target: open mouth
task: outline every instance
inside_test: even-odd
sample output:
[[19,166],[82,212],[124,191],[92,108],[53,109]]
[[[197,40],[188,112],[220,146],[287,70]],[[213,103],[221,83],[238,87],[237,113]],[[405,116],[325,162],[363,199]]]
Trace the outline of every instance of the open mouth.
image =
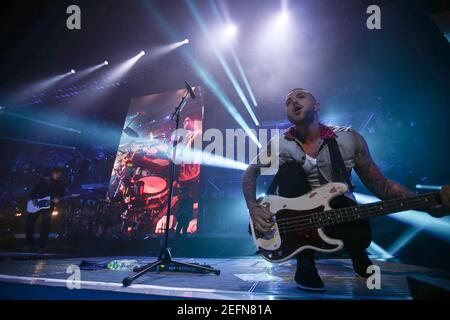
[[294,113],[300,113],[303,108],[302,106],[294,106]]

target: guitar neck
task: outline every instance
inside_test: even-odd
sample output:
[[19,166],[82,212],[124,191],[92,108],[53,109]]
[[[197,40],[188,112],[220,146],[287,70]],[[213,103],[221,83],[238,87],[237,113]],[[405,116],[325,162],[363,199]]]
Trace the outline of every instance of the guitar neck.
[[356,206],[349,207],[316,213],[313,221],[321,226],[325,226],[348,222],[355,221],[377,216],[385,215],[397,212],[409,210],[424,210],[428,209],[432,206],[441,204],[440,196],[438,192],[433,193],[429,193],[407,198],[394,199]]

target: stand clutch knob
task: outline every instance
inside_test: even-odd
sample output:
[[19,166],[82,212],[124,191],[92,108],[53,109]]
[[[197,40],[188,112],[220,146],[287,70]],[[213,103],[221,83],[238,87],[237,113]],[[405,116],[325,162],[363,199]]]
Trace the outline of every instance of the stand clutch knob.
[[128,277],[124,278],[122,282],[124,287],[128,287],[132,282],[133,281],[131,277]]

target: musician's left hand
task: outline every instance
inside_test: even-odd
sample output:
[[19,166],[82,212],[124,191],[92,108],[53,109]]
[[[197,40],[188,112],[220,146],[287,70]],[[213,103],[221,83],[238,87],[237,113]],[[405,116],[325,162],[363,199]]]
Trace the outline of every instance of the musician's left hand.
[[433,217],[439,218],[447,215],[450,214],[450,185],[446,185],[444,186],[443,186],[440,192],[440,196],[442,204],[437,206],[432,207],[429,212]]

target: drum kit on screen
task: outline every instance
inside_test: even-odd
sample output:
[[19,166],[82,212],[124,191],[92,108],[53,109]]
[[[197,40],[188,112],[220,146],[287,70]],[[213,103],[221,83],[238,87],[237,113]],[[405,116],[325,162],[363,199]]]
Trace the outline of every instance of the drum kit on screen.
[[[171,152],[170,142],[166,139],[164,135],[160,135],[157,139],[154,138],[144,144],[140,143],[139,145],[133,142],[122,145],[120,145],[113,171],[113,187],[110,197],[111,202],[126,204],[126,209],[121,216],[123,221],[122,225],[125,232],[131,233],[140,230],[144,228],[146,233],[153,233],[158,221],[166,215],[167,211],[167,204],[169,193],[169,176]],[[177,191],[184,184],[197,179],[199,175],[199,170],[188,170],[192,173],[187,178],[185,173],[187,166],[200,166],[189,164],[181,164],[179,169],[175,171],[174,197],[172,203],[174,207],[178,201]]]

